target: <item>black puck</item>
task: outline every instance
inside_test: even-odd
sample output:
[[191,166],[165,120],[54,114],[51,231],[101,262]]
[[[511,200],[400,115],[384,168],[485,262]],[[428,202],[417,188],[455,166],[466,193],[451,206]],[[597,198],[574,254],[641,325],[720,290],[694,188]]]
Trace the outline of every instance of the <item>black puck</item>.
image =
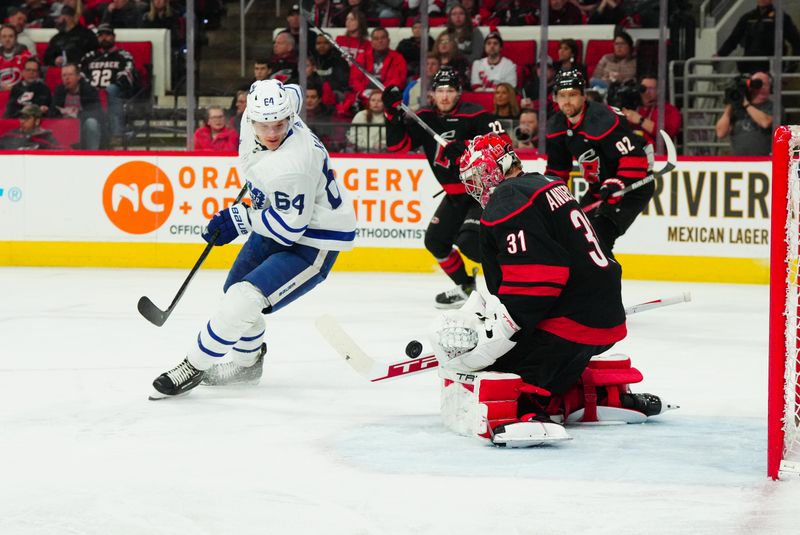
[[422,352],[423,347],[422,343],[416,340],[411,340],[407,345],[405,351],[406,355],[411,358],[416,358],[420,356]]

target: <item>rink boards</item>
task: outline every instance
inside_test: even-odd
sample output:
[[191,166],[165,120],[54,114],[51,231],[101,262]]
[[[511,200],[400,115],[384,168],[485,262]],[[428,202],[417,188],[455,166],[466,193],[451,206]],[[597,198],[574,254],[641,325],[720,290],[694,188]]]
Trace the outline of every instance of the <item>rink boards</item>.
[[[209,156],[201,153],[82,153],[35,154],[7,153],[0,155],[0,265],[131,267],[191,267],[205,244],[199,234],[211,215],[231,202],[243,185],[234,156]],[[614,248],[628,278],[755,283],[768,282],[770,183],[770,159],[738,159],[682,158],[673,172],[656,182],[656,197]],[[439,268],[423,246],[424,231],[441,197],[433,197],[440,189],[422,156],[333,155],[332,164],[339,185],[354,205],[358,220],[356,248],[339,256],[335,269],[345,271],[389,271],[430,272]],[[205,266],[227,269],[240,248],[234,244],[213,250]],[[544,171],[544,159],[523,160],[526,171]],[[579,197],[587,185],[576,176],[569,185]]]

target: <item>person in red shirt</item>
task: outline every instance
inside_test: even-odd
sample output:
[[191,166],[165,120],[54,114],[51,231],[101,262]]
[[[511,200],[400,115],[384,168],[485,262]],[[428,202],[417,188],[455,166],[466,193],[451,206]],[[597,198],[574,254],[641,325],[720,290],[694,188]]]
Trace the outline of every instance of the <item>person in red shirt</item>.
[[233,129],[225,126],[225,114],[222,107],[213,106],[207,109],[206,125],[197,129],[194,134],[194,148],[198,151],[233,152],[238,149],[239,134]]
[[[631,126],[635,131],[639,131],[648,144],[655,146],[657,134],[659,130],[657,102],[658,98],[657,87],[657,78],[653,75],[646,74],[640,79],[641,105],[635,110],[624,108],[622,110]],[[673,140],[677,138],[682,124],[682,116],[677,107],[665,101],[664,118],[665,124],[663,128]]]
[[[390,49],[390,42],[388,31],[382,27],[377,27],[371,33],[371,47],[356,57],[356,62],[372,73],[382,82],[385,87],[392,85],[398,86],[401,90],[405,87],[407,72],[407,62],[400,53]],[[346,94],[344,100],[337,108],[337,112],[341,115],[353,116],[355,112],[354,107],[358,103],[358,109],[362,109],[368,101],[371,92],[376,89],[359,69],[354,66],[350,68],[350,86],[352,90]]]
[[367,19],[365,13],[357,8],[352,8],[347,14],[345,18],[345,34],[336,36],[335,40],[339,47],[355,58],[362,53],[371,47],[370,42],[367,38]]
[[14,26],[4,23],[0,29],[0,91],[9,91],[13,85],[20,81],[22,77],[23,66],[31,54],[25,46],[17,43],[17,32]]

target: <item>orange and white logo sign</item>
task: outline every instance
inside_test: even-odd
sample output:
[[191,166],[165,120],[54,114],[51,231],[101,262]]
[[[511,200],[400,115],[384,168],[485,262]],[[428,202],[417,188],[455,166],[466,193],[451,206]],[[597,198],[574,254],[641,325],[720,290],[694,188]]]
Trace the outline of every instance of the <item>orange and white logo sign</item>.
[[107,178],[103,191],[103,204],[105,212],[110,221],[122,231],[133,234],[145,234],[156,230],[169,218],[174,202],[174,193],[169,179],[163,171],[155,165],[144,161],[132,161],[117,167]]

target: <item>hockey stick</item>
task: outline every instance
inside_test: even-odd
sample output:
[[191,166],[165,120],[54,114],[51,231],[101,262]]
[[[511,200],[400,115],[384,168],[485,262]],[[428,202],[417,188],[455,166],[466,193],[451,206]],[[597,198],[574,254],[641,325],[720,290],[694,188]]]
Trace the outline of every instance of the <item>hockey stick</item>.
[[[611,195],[613,197],[621,197],[630,192],[641,187],[670,172],[675,168],[677,160],[676,150],[673,142],[669,135],[662,129],[659,131],[664,141],[667,152],[667,160],[665,164],[661,169],[642,179]],[[583,211],[588,213],[596,208],[601,204],[607,201],[598,200],[583,207]]]
[[[164,310],[159,309],[148,296],[142,296],[139,300],[137,306],[138,310],[143,317],[153,324],[159,327],[164,324],[182,297],[191,281],[204,262],[219,237],[220,231],[218,230],[211,238],[176,294],[168,308]],[[242,200],[249,187],[245,185],[236,198],[233,204],[237,204]]]
[[[315,320],[315,326],[326,341],[353,369],[366,379],[372,382],[378,382],[403,377],[437,368],[438,364],[435,355],[429,353],[423,356],[413,357],[421,354],[422,344],[413,340],[407,345],[406,352],[410,358],[391,363],[379,361],[366,353],[341,326],[337,320],[328,314]],[[644,311],[690,301],[692,297],[688,291],[680,295],[646,302],[625,308],[626,316]]]
[[[386,88],[379,79],[356,61],[349,52],[341,48],[332,36],[323,30],[313,22],[313,14],[304,7],[307,2],[301,3],[301,11],[309,26],[313,28],[329,42],[342,56],[348,63],[354,66],[374,85],[383,92]],[[403,110],[407,116],[413,120],[435,140],[441,147],[445,147],[448,143],[427,124],[421,119],[407,106],[401,102],[399,108]]]

